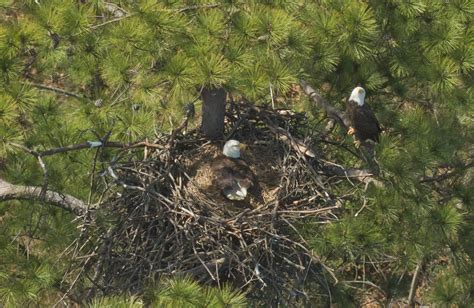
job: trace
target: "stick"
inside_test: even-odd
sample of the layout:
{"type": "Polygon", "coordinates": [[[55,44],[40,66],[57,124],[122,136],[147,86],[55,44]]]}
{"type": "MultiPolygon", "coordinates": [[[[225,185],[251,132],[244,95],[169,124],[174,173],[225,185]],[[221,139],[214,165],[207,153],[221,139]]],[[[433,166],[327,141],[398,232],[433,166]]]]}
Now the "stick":
{"type": "Polygon", "coordinates": [[[417,265],[411,283],[410,290],[408,298],[408,306],[411,307],[415,307],[415,296],[416,290],[418,283],[418,278],[424,263],[424,260],[421,260],[417,265]]]}
{"type": "Polygon", "coordinates": [[[303,90],[309,97],[311,99],[318,105],[326,112],[327,116],[335,120],[340,124],[346,129],[350,126],[348,120],[343,112],[337,109],[328,102],[319,94],[305,81],[301,79],[300,84],[303,90]]]}

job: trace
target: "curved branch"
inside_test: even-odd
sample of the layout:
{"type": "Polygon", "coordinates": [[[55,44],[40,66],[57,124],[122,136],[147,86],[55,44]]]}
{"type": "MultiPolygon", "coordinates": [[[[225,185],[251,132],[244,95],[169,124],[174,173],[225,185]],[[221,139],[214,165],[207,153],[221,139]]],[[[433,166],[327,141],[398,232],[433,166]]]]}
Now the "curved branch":
{"type": "Polygon", "coordinates": [[[86,204],[81,200],[69,195],[49,190],[47,190],[42,193],[42,187],[38,186],[27,186],[11,184],[0,178],[0,201],[16,200],[42,201],[54,205],[78,215],[83,214],[87,208],[86,204]]]}
{"type": "Polygon", "coordinates": [[[300,80],[300,84],[302,88],[306,95],[322,108],[326,113],[328,117],[334,119],[346,129],[350,126],[348,120],[345,116],[344,112],[337,109],[328,102],[319,94],[307,83],[303,80],[300,80]]]}

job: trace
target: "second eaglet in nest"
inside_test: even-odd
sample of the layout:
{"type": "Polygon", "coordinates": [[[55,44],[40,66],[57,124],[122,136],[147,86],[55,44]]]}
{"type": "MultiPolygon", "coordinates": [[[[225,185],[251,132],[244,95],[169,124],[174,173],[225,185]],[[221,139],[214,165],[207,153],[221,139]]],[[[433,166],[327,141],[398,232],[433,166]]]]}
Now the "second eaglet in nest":
{"type": "Polygon", "coordinates": [[[224,144],[223,153],[219,157],[215,158],[211,165],[211,169],[213,174],[213,183],[222,193],[228,200],[244,200],[247,196],[248,189],[252,187],[255,183],[255,177],[252,171],[246,163],[240,157],[240,150],[246,147],[237,140],[229,140],[224,144]]]}

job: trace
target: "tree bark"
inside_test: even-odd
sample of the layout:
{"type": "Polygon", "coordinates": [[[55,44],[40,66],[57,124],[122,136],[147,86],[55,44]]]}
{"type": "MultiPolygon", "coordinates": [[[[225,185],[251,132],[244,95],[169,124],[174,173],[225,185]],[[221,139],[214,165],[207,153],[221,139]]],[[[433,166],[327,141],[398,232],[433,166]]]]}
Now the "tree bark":
{"type": "Polygon", "coordinates": [[[31,186],[15,185],[0,179],[0,201],[15,200],[19,200],[42,201],[54,205],[78,215],[80,215],[86,211],[86,204],[82,201],[72,196],[66,194],[62,194],[51,190],[46,190],[44,194],[42,194],[42,187],[36,186],[31,186]]]}
{"type": "Polygon", "coordinates": [[[212,139],[217,139],[221,138],[224,132],[225,104],[226,106],[226,91],[222,88],[204,88],[202,92],[203,105],[202,106],[202,114],[201,131],[207,138],[212,139]]]}

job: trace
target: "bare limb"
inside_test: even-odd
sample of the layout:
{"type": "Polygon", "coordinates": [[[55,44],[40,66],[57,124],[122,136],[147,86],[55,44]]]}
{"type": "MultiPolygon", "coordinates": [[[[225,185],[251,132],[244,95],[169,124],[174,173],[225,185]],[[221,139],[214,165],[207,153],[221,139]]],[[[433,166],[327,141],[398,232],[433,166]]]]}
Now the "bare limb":
{"type": "Polygon", "coordinates": [[[421,260],[417,265],[415,272],[413,276],[410,288],[410,290],[408,298],[408,306],[411,307],[415,307],[415,294],[418,283],[418,278],[424,263],[424,260],[421,260]]]}
{"type": "Polygon", "coordinates": [[[194,5],[182,8],[177,10],[179,13],[191,10],[200,9],[209,8],[213,8],[218,7],[221,5],[219,4],[206,4],[202,5],[194,5]]]}
{"type": "Polygon", "coordinates": [[[373,182],[376,186],[381,187],[383,186],[383,183],[373,178],[376,175],[372,171],[364,169],[349,168],[345,168],[336,164],[329,164],[327,163],[322,166],[324,171],[327,175],[331,175],[340,177],[349,178],[353,178],[357,180],[366,183],[373,182]]]}
{"type": "Polygon", "coordinates": [[[345,116],[344,112],[337,109],[328,102],[319,94],[307,83],[301,79],[300,84],[304,92],[316,103],[324,110],[329,118],[333,119],[343,126],[346,129],[350,126],[348,120],[345,116]]]}
{"type": "Polygon", "coordinates": [[[43,184],[41,192],[42,195],[44,195],[47,189],[47,188],[49,181],[49,174],[44,161],[39,153],[23,145],[10,142],[10,145],[19,148],[36,157],[38,161],[41,168],[42,168],[44,176],[43,177],[43,184]]]}
{"type": "Polygon", "coordinates": [[[39,156],[43,157],[63,153],[85,149],[92,148],[100,147],[109,148],[119,148],[125,150],[133,148],[145,147],[156,148],[163,148],[163,146],[145,141],[127,144],[123,144],[118,142],[109,141],[101,143],[96,145],[92,142],[89,141],[87,142],[61,147],[51,149],[39,152],[30,149],[20,144],[9,142],[9,144],[13,146],[21,149],[37,157],[39,156]]]}
{"type": "Polygon", "coordinates": [[[41,193],[44,197],[45,192],[46,193],[49,182],[49,174],[45,164],[44,161],[40,155],[38,155],[37,158],[41,168],[42,168],[43,172],[43,183],[41,193]]]}
{"type": "MultiPolygon", "coordinates": [[[[88,148],[92,148],[94,147],[90,142],[87,142],[83,143],[55,148],[40,152],[39,154],[44,157],[45,156],[50,156],[55,154],[62,153],[79,150],[88,148]]],[[[121,148],[125,147],[125,146],[119,143],[113,142],[107,142],[99,146],[104,147],[108,147],[121,148]]]]}
{"type": "Polygon", "coordinates": [[[100,24],[94,25],[89,28],[92,30],[94,30],[103,26],[107,25],[111,23],[117,22],[130,17],[134,16],[136,15],[132,13],[132,14],[122,16],[112,19],[111,19],[100,24]]]}
{"type": "Polygon", "coordinates": [[[78,94],[67,91],[59,88],[48,86],[42,84],[32,83],[28,83],[32,86],[41,89],[51,91],[67,96],[73,97],[77,99],[82,100],[86,99],[86,98],[78,94]]]}
{"type": "Polygon", "coordinates": [[[0,178],[0,201],[15,200],[43,201],[59,207],[80,216],[86,210],[86,204],[82,201],[70,195],[64,194],[50,190],[47,190],[42,194],[43,187],[35,186],[25,186],[12,184],[0,178]]]}

